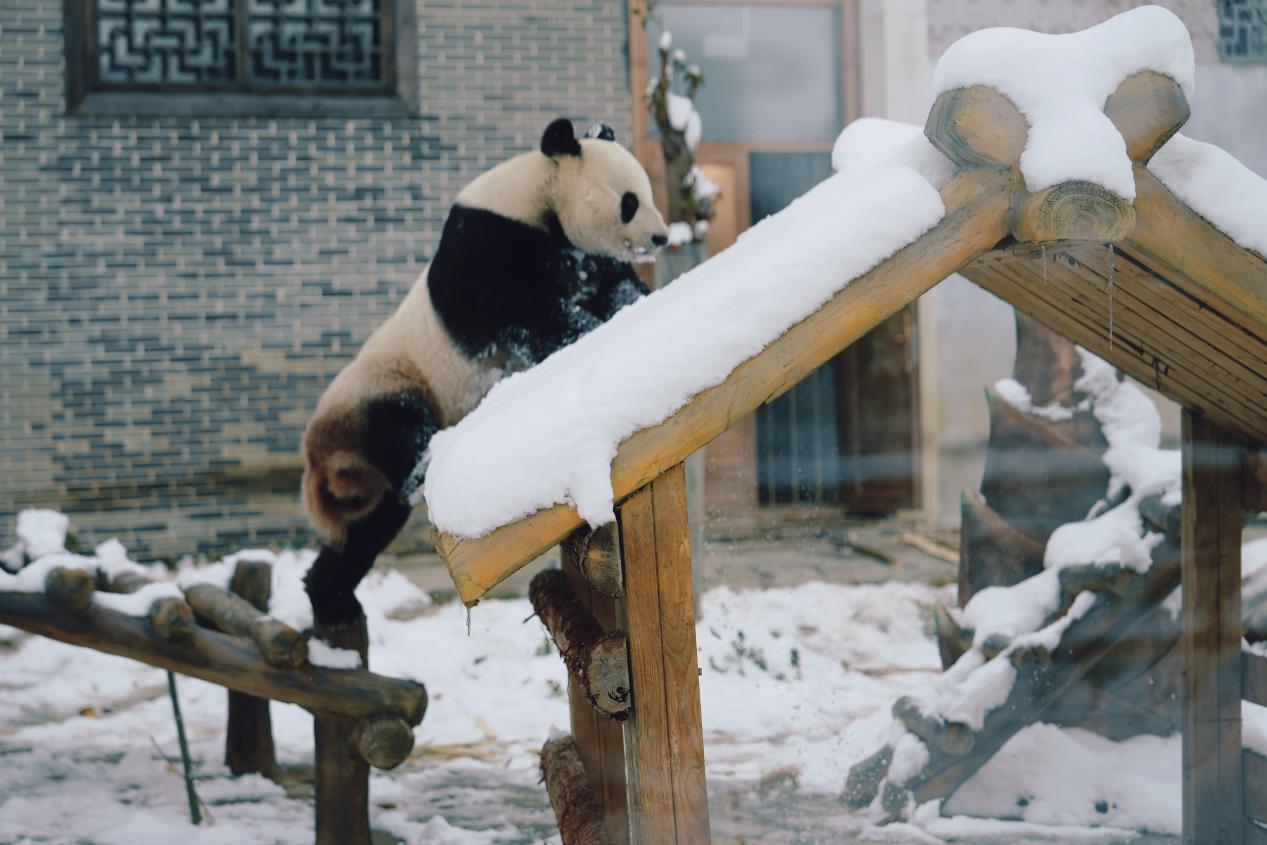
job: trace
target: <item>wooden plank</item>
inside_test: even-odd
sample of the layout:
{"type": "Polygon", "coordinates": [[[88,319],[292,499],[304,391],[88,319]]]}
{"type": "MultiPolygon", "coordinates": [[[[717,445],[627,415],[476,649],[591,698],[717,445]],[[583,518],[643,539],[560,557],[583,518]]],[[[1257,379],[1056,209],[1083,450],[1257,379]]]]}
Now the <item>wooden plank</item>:
{"type": "Polygon", "coordinates": [[[706,843],[710,841],[700,704],[684,468],[680,464],[628,499],[620,508],[622,547],[625,564],[625,627],[629,642],[634,709],[625,729],[632,843],[706,843]]]}
{"type": "MultiPolygon", "coordinates": [[[[622,443],[612,465],[612,483],[617,502],[638,490],[767,401],[777,397],[836,354],[957,269],[999,242],[1008,232],[1014,175],[1008,172],[978,171],[958,175],[940,190],[947,212],[939,225],[862,276],[851,281],[828,303],[733,371],[724,382],[701,393],[666,421],[637,432],[622,443]]],[[[559,505],[497,529],[477,540],[441,535],[436,542],[463,601],[472,603],[510,574],[561,540],[582,522],[573,507],[559,505]]]]}
{"type": "Polygon", "coordinates": [[[1241,776],[1241,650],[1240,551],[1242,524],[1240,493],[1241,448],[1235,441],[1198,412],[1183,410],[1182,584],[1183,592],[1181,640],[1184,658],[1183,841],[1197,845],[1240,845],[1244,837],[1241,776]]]}
{"type": "MultiPolygon", "coordinates": [[[[600,716],[589,702],[584,691],[569,674],[568,691],[571,733],[596,794],[603,806],[607,825],[618,845],[629,845],[629,824],[626,791],[623,725],[617,722],[600,716]]],[[[617,601],[593,588],[579,568],[573,554],[561,547],[562,567],[578,599],[591,613],[605,631],[617,630],[617,601]]]]}
{"type": "MultiPolygon", "coordinates": [[[[272,776],[277,768],[271,724],[270,705],[268,700],[229,690],[225,761],[232,774],[261,773],[272,776]]],[[[271,594],[272,567],[270,563],[259,561],[239,561],[229,584],[230,593],[240,597],[260,612],[267,612],[271,594]]]]}
{"type": "MultiPolygon", "coordinates": [[[[1085,251],[1096,247],[1071,248],[1075,258],[1082,258],[1076,270],[1055,259],[1063,253],[1049,251],[1045,281],[1041,258],[995,254],[984,256],[961,271],[966,277],[1181,404],[1198,409],[1222,427],[1253,440],[1267,440],[1267,416],[1260,409],[1267,360],[1260,369],[1245,348],[1229,349],[1204,339],[1211,334],[1225,339],[1236,334],[1236,325],[1228,323],[1220,334],[1205,328],[1194,332],[1184,314],[1172,312],[1170,303],[1154,302],[1151,295],[1166,285],[1146,267],[1118,257],[1123,273],[1115,275],[1114,305],[1110,309],[1106,282],[1097,283],[1085,251]],[[1110,310],[1113,314],[1114,329],[1110,346],[1110,310]]],[[[1247,337],[1244,347],[1257,342],[1247,337]]]]}
{"type": "MultiPolygon", "coordinates": [[[[1242,699],[1261,706],[1267,706],[1267,658],[1250,652],[1243,652],[1242,657],[1242,699]]],[[[1263,785],[1267,789],[1267,781],[1263,785]]]]}
{"type": "Polygon", "coordinates": [[[1242,755],[1242,773],[1244,784],[1244,809],[1247,820],[1256,820],[1267,825],[1267,757],[1253,751],[1245,750],[1242,755]]]}

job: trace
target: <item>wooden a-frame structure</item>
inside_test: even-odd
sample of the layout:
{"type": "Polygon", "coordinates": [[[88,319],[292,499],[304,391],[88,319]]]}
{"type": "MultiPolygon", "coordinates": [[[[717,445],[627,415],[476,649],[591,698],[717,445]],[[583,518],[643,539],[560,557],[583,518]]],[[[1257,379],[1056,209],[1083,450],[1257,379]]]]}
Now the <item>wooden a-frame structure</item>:
{"type": "MultiPolygon", "coordinates": [[[[889,316],[956,271],[1183,406],[1183,639],[1186,664],[1183,757],[1184,842],[1192,843],[1267,843],[1267,789],[1267,759],[1241,750],[1241,697],[1267,705],[1267,659],[1241,651],[1240,554],[1243,515],[1267,509],[1263,475],[1247,459],[1267,438],[1267,259],[1240,246],[1176,197],[1145,165],[1190,115],[1185,95],[1171,78],[1147,70],[1125,79],[1103,109],[1125,139],[1138,193],[1132,203],[1090,182],[1072,181],[1030,193],[1018,169],[1029,126],[1012,102],[992,88],[977,86],[942,93],[930,111],[924,134],[957,168],[940,192],[947,213],[934,228],[840,290],[829,302],[660,424],[638,431],[621,444],[611,469],[620,531],[615,576],[593,577],[598,567],[572,544],[565,547],[565,566],[578,597],[602,628],[625,632],[632,709],[624,725],[597,716],[573,672],[571,729],[616,841],[706,843],[709,835],[682,460],[755,408],[784,392],[889,316]]],[[[515,570],[563,540],[583,524],[573,507],[556,505],[473,540],[442,535],[438,545],[463,600],[472,604],[515,570]]]]}

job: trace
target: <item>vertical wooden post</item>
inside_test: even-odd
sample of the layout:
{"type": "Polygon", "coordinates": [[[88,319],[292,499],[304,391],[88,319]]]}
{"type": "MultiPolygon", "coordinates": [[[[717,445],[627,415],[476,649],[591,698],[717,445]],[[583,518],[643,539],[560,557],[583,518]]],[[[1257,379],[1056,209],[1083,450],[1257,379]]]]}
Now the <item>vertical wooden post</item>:
{"type": "MultiPolygon", "coordinates": [[[[271,777],[277,770],[268,700],[229,690],[225,763],[233,774],[261,773],[271,777]]],[[[271,564],[263,561],[242,561],[237,564],[228,588],[260,611],[267,611],[271,595],[271,564]]]]}
{"type": "MultiPolygon", "coordinates": [[[[629,820],[627,807],[623,729],[621,723],[600,715],[586,698],[585,694],[569,673],[568,693],[569,697],[571,733],[594,791],[603,805],[606,824],[618,845],[629,845],[629,820]]],[[[618,626],[617,601],[594,589],[581,572],[576,560],[566,545],[560,547],[562,566],[571,587],[580,602],[606,631],[616,630],[618,626]]]]}
{"type": "Polygon", "coordinates": [[[1197,412],[1183,410],[1182,603],[1182,645],[1185,664],[1183,715],[1183,840],[1190,845],[1242,845],[1245,836],[1242,808],[1241,716],[1241,574],[1240,555],[1242,528],[1241,471],[1242,450],[1239,444],[1197,412]]]}
{"type": "Polygon", "coordinates": [[[635,845],[683,845],[710,842],[694,615],[684,467],[680,463],[628,498],[618,509],[626,593],[622,605],[629,650],[633,711],[625,726],[625,747],[631,839],[635,845]]]}
{"type": "MultiPolygon", "coordinates": [[[[314,712],[315,757],[314,782],[316,845],[371,845],[369,822],[369,765],[355,749],[352,736],[356,723],[355,719],[330,713],[314,712]]],[[[331,631],[314,625],[314,636],[337,648],[355,650],[360,654],[363,668],[368,669],[368,637],[365,617],[361,616],[359,623],[331,631]]]]}

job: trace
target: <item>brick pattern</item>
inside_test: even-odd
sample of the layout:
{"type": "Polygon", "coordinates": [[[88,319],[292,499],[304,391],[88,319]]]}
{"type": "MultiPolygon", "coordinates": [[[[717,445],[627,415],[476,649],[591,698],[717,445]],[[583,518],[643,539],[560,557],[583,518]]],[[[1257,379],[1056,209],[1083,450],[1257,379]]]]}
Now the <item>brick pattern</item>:
{"type": "MultiPolygon", "coordinates": [[[[407,119],[114,118],[65,115],[62,0],[5,0],[0,6],[0,547],[12,540],[13,514],[23,506],[66,509],[83,543],[115,536],[144,558],[214,553],[244,545],[311,544],[315,539],[298,499],[301,430],[321,390],[398,302],[431,256],[453,195],[471,178],[500,160],[533,146],[549,119],[564,113],[583,125],[602,118],[628,143],[631,121],[624,3],[551,0],[417,2],[419,117],[407,119]]],[[[419,542],[423,521],[415,516],[408,536],[419,542]]]]}

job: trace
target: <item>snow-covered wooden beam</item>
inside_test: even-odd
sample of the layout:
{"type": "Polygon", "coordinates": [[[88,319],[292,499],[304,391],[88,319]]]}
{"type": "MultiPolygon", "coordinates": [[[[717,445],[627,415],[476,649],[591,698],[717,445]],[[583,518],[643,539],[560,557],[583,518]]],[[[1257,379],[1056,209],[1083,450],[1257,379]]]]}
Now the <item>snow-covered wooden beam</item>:
{"type": "MultiPolygon", "coordinates": [[[[849,284],[824,306],[731,372],[723,382],[696,395],[687,405],[660,424],[636,432],[621,444],[611,467],[613,491],[618,502],[643,487],[760,406],[785,392],[836,354],[969,261],[996,245],[1009,232],[1012,174],[984,168],[958,174],[939,191],[947,212],[941,222],[917,240],[849,284]]],[[[475,540],[441,533],[436,542],[462,599],[470,604],[530,560],[550,549],[583,523],[573,506],[559,505],[502,526],[475,540]]]]}
{"type": "MultiPolygon", "coordinates": [[[[280,670],[261,659],[253,643],[200,627],[169,636],[157,635],[151,619],[135,617],[91,603],[75,614],[61,611],[42,593],[0,592],[0,622],[38,635],[124,657],[259,697],[293,703],[312,711],[335,713],[361,720],[385,716],[413,725],[420,723],[428,701],[424,687],[414,682],[389,678],[358,670],[338,670],[308,665],[299,670],[280,670]]],[[[166,606],[182,605],[194,620],[186,603],[172,598],[166,606]]]]}

